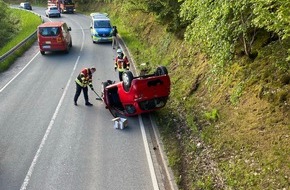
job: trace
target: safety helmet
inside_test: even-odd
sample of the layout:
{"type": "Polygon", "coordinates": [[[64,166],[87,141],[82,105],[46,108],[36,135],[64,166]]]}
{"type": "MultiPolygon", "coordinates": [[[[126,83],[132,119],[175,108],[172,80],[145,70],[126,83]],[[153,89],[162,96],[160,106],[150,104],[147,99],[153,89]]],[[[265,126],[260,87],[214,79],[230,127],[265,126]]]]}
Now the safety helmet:
{"type": "Polygon", "coordinates": [[[124,52],[120,49],[120,48],[117,50],[117,54],[120,54],[124,52]]]}

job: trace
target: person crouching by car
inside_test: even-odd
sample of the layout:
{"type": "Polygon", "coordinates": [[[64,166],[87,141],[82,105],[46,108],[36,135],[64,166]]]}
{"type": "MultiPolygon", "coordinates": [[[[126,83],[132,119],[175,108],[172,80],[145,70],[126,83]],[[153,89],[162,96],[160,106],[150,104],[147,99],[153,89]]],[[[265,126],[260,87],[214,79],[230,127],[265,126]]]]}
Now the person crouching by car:
{"type": "Polygon", "coordinates": [[[115,59],[115,71],[118,70],[119,76],[119,80],[122,81],[122,75],[124,71],[129,70],[130,66],[129,59],[128,61],[127,55],[126,57],[121,49],[118,49],[117,52],[118,55],[117,56],[115,59]]]}
{"type": "Polygon", "coordinates": [[[77,105],[77,101],[79,96],[80,96],[82,90],[83,92],[85,101],[85,105],[87,106],[91,106],[94,105],[89,102],[88,93],[88,86],[90,87],[93,92],[94,90],[92,83],[92,75],[96,70],[96,68],[85,68],[81,70],[81,71],[75,80],[76,84],[76,92],[74,98],[74,105],[78,106],[77,105]]]}

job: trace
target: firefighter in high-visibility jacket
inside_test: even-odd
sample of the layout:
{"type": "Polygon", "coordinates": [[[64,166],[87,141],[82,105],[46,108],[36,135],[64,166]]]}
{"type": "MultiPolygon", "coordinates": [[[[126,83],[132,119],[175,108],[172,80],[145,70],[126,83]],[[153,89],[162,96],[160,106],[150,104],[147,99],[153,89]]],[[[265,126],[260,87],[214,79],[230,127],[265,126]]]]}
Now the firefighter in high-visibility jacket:
{"type": "Polygon", "coordinates": [[[115,71],[118,70],[119,76],[119,80],[122,81],[122,75],[124,71],[129,70],[130,66],[129,59],[128,61],[127,55],[126,57],[121,49],[118,49],[117,52],[118,55],[117,56],[115,59],[115,71]]]}
{"type": "Polygon", "coordinates": [[[82,90],[83,92],[85,101],[85,105],[90,106],[94,105],[89,102],[88,93],[88,86],[90,87],[93,92],[94,90],[92,82],[92,75],[96,70],[96,68],[84,68],[79,74],[75,80],[76,84],[76,92],[74,98],[74,104],[77,105],[77,101],[79,96],[80,96],[82,90]]]}

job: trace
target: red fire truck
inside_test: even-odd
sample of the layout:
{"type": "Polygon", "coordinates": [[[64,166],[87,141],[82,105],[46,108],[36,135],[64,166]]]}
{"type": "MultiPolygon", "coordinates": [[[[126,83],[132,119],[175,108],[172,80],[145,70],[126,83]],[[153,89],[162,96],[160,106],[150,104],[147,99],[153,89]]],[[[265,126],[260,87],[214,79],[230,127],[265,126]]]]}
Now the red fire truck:
{"type": "Polygon", "coordinates": [[[48,0],[48,6],[57,6],[60,12],[63,13],[74,13],[75,9],[75,5],[73,1],[71,0],[48,0]]]}

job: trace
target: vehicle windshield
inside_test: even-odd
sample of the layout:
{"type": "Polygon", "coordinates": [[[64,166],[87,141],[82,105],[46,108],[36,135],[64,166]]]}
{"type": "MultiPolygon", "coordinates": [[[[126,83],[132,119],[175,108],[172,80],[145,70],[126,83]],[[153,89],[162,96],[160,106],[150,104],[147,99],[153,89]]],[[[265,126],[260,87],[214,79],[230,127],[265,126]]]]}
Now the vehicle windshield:
{"type": "Polygon", "coordinates": [[[67,5],[73,5],[74,3],[73,4],[72,0],[64,0],[64,4],[67,5]]]}
{"type": "Polygon", "coordinates": [[[39,29],[39,33],[43,36],[55,36],[59,35],[59,31],[60,32],[58,27],[42,27],[40,28],[39,29]]]}
{"type": "Polygon", "coordinates": [[[111,26],[110,21],[104,20],[96,20],[98,21],[94,21],[94,28],[111,28],[111,26]]]}
{"type": "Polygon", "coordinates": [[[50,7],[50,10],[58,10],[58,8],[56,7],[50,7]]]}

